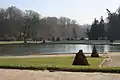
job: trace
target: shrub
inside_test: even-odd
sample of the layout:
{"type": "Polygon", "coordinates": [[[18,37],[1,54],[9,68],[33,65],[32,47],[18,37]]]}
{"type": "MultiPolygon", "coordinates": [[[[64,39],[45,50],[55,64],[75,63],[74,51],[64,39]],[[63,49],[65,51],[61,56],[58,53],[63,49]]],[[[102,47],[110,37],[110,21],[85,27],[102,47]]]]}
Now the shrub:
{"type": "Polygon", "coordinates": [[[52,36],[52,41],[56,41],[54,36],[53,38],[52,36]]]}
{"type": "Polygon", "coordinates": [[[45,39],[44,41],[43,39],[43,43],[46,43],[45,39]]]}
{"type": "Polygon", "coordinates": [[[95,44],[92,51],[91,57],[99,57],[98,52],[97,54],[97,50],[95,46],[95,44]]]}
{"type": "Polygon", "coordinates": [[[60,40],[59,36],[56,40],[56,41],[60,41],[60,40]]]}
{"type": "Polygon", "coordinates": [[[76,55],[72,65],[89,65],[87,60],[82,50],[79,50],[79,51],[76,55]]]}
{"type": "Polygon", "coordinates": [[[85,40],[83,37],[79,40],[85,40]]]}

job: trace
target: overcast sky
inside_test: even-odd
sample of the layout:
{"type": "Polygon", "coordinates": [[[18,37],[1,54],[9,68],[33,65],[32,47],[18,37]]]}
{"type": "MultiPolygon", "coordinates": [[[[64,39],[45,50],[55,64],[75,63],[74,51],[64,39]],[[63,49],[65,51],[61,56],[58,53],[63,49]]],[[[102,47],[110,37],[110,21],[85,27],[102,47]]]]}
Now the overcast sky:
{"type": "Polygon", "coordinates": [[[120,0],[1,0],[0,5],[1,8],[6,8],[10,6],[15,6],[17,7],[25,10],[26,9],[31,9],[35,11],[40,13],[43,16],[54,16],[58,17],[63,16],[73,19],[75,19],[80,24],[91,24],[94,19],[95,18],[99,19],[102,16],[104,16],[104,19],[107,15],[106,8],[110,9],[108,10],[115,12],[118,7],[120,3],[120,0]]]}

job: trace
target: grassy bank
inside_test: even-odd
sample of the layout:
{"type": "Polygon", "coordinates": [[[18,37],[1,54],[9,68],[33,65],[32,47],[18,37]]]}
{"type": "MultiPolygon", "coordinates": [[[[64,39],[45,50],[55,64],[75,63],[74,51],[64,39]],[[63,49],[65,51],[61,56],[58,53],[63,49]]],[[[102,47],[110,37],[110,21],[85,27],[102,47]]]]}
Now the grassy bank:
{"type": "MultiPolygon", "coordinates": [[[[12,66],[16,65],[20,66],[18,65],[25,66],[31,66],[35,67],[44,66],[62,66],[60,67],[64,66],[68,67],[72,67],[72,64],[74,57],[72,56],[67,57],[69,56],[64,56],[60,57],[46,57],[42,58],[44,57],[38,58],[8,58],[0,59],[0,66],[6,65],[4,66],[14,65],[12,66]]],[[[95,66],[96,67],[102,62],[104,58],[91,58],[89,57],[87,58],[90,65],[91,66],[95,66]]]]}
{"type": "MultiPolygon", "coordinates": [[[[24,43],[24,41],[0,41],[0,45],[17,45],[15,44],[20,45],[25,44],[23,45],[28,44],[42,44],[44,42],[42,41],[36,41],[38,42],[32,41],[27,41],[27,43],[24,43]]],[[[46,43],[50,43],[50,41],[46,41],[46,43]]]]}
{"type": "MultiPolygon", "coordinates": [[[[53,42],[49,41],[46,41],[47,44],[85,44],[94,45],[92,44],[101,45],[112,45],[114,43],[110,43],[107,41],[104,42],[99,40],[88,40],[90,41],[84,40],[80,40],[78,41],[57,41],[53,42]]],[[[9,44],[7,45],[12,44],[24,44],[24,41],[0,41],[0,45],[4,45],[7,44],[5,45],[9,44]]],[[[32,41],[27,41],[27,44],[39,44],[43,42],[41,41],[36,41],[38,42],[32,41]]]]}
{"type": "Polygon", "coordinates": [[[88,66],[72,66],[72,64],[74,57],[71,56],[67,57],[69,56],[66,56],[62,57],[46,57],[42,58],[44,57],[38,58],[4,58],[2,59],[1,57],[0,62],[0,68],[11,69],[21,69],[36,70],[55,70],[60,71],[58,70],[65,71],[85,71],[91,69],[91,70],[94,69],[98,68],[99,64],[103,61],[104,58],[91,58],[89,57],[87,58],[90,65],[88,66]]]}
{"type": "Polygon", "coordinates": [[[25,42],[23,41],[0,41],[0,45],[7,44],[23,44],[25,42]]]}
{"type": "Polygon", "coordinates": [[[102,62],[104,58],[91,58],[89,57],[87,58],[90,65],[88,66],[72,66],[73,58],[75,57],[66,56],[64,57],[48,57],[44,58],[46,57],[38,58],[4,58],[2,59],[1,57],[0,62],[0,68],[3,69],[13,69],[28,70],[42,70],[57,71],[62,71],[77,72],[100,72],[115,73],[120,73],[120,67],[98,67],[101,62],[102,62]]]}

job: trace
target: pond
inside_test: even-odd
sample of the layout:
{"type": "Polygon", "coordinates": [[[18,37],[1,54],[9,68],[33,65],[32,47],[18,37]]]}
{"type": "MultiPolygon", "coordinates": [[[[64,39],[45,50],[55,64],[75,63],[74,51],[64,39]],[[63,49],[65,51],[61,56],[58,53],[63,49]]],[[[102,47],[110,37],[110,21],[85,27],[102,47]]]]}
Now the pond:
{"type": "MultiPolygon", "coordinates": [[[[76,53],[81,49],[82,49],[84,53],[91,53],[92,51],[93,45],[89,45],[77,44],[29,44],[25,45],[0,45],[0,55],[3,55],[1,56],[6,55],[29,55],[29,54],[33,55],[42,53],[44,54],[48,53],[46,54],[51,53],[57,53],[55,54],[60,53],[76,53]]],[[[107,52],[120,52],[120,45],[113,45],[115,46],[111,45],[96,45],[96,49],[97,47],[98,52],[102,53],[107,52]]]]}

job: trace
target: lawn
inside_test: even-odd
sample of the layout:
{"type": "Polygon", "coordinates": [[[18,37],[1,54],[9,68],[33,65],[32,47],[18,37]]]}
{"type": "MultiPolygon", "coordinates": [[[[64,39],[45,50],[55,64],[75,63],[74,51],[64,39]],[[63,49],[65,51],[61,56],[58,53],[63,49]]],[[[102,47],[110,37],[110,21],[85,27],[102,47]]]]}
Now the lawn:
{"type": "MultiPolygon", "coordinates": [[[[24,44],[24,41],[0,41],[0,45],[8,45],[6,44],[11,45],[14,44],[12,45],[17,44],[24,44]]],[[[41,41],[36,41],[38,42],[32,41],[27,41],[28,44],[41,43],[43,42],[41,41]]]]}
{"type": "Polygon", "coordinates": [[[5,44],[23,44],[25,42],[23,41],[0,41],[0,45],[5,44]]]}
{"type": "Polygon", "coordinates": [[[87,58],[90,65],[88,66],[72,66],[72,64],[74,57],[68,57],[64,56],[66,57],[46,57],[42,58],[44,57],[38,58],[8,58],[0,59],[0,67],[4,66],[8,67],[12,67],[10,66],[15,67],[27,67],[42,68],[46,68],[48,67],[57,68],[55,67],[60,68],[74,68],[89,67],[98,67],[101,62],[102,62],[104,58],[93,58],[89,57],[87,58]]]}
{"type": "Polygon", "coordinates": [[[3,69],[14,69],[29,70],[42,70],[57,71],[63,71],[78,72],[100,72],[115,73],[120,73],[120,67],[99,67],[99,64],[105,59],[101,57],[99,58],[95,58],[87,57],[88,61],[90,65],[88,66],[72,66],[72,64],[74,57],[68,57],[64,56],[66,57],[54,57],[38,58],[1,58],[0,61],[0,68],[3,69]]]}

